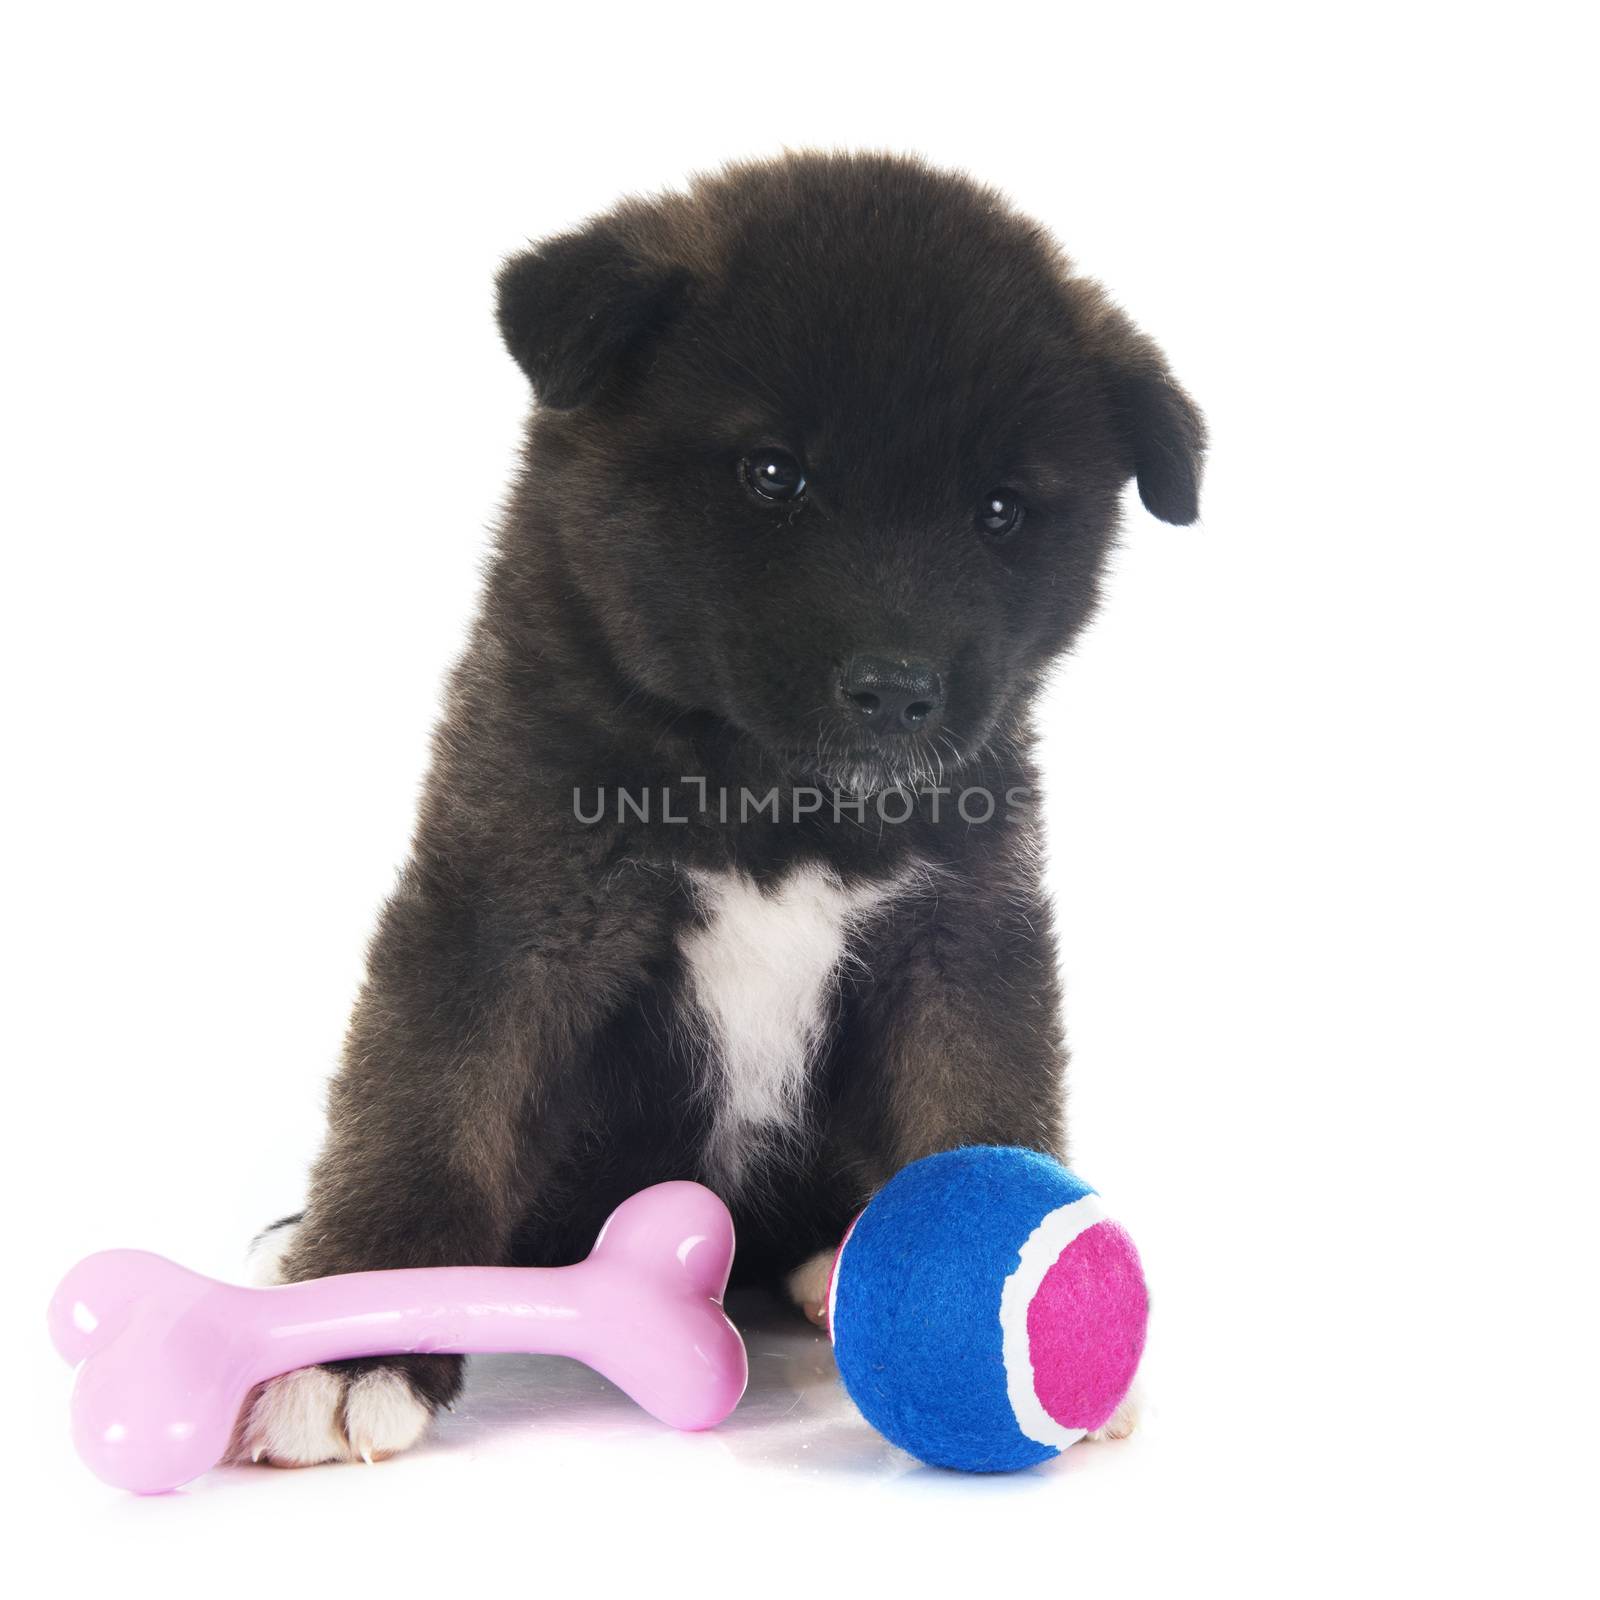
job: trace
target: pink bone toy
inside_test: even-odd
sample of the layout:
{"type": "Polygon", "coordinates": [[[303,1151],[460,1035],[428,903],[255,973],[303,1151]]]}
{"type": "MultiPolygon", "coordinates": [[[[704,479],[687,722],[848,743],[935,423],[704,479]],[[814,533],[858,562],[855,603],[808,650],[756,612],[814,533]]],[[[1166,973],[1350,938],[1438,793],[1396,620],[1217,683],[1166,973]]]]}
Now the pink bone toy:
{"type": "Polygon", "coordinates": [[[174,1489],[218,1463],[227,1449],[238,1413],[254,1385],[293,1369],[351,1356],[413,1352],[558,1354],[577,1358],[605,1376],[658,1419],[680,1429],[705,1429],[723,1420],[741,1398],[748,1374],[744,1345],[721,1308],[734,1250],[733,1222],[721,1200],[697,1183],[668,1181],[634,1195],[612,1213],[586,1261],[562,1268],[457,1267],[365,1272],[266,1288],[240,1287],[205,1278],[152,1253],[119,1249],[87,1257],[65,1276],[48,1309],[52,1339],[63,1358],[80,1366],[72,1398],[73,1439],[85,1463],[107,1483],[145,1494],[174,1489]]]}

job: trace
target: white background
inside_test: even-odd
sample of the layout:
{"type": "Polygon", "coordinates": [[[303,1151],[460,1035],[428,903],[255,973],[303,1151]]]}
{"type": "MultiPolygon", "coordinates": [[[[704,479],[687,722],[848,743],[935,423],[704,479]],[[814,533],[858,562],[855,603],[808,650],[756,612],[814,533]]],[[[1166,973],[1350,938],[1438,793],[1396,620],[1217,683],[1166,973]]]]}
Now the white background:
{"type": "Polygon", "coordinates": [[[1113,1595],[1594,1591],[1595,654],[1595,352],[1588,71],[1575,7],[665,6],[540,16],[540,7],[18,7],[1,43],[3,337],[6,1057],[6,1556],[82,1591],[170,1594],[667,1592],[716,1583],[755,1593],[1056,1591],[1113,1595]],[[490,280],[501,255],[614,199],[788,143],[916,149],[1006,187],[1163,343],[1214,429],[1203,526],[1173,530],[1131,509],[1106,608],[1046,707],[1052,855],[1072,1037],[1075,1157],[1140,1240],[1155,1293],[1145,1430],[1012,1481],[917,1471],[854,1419],[814,1335],[758,1316],[752,1401],[718,1434],[673,1436],[562,1363],[486,1362],[462,1411],[424,1451],[379,1467],[215,1473],[181,1495],[141,1502],[99,1486],[72,1458],[63,1426],[69,1379],[45,1343],[40,1312],[57,1275],[91,1248],[137,1244],[227,1276],[255,1227],[297,1205],[365,936],[405,845],[440,677],[460,642],[527,399],[492,330],[490,280]]]}

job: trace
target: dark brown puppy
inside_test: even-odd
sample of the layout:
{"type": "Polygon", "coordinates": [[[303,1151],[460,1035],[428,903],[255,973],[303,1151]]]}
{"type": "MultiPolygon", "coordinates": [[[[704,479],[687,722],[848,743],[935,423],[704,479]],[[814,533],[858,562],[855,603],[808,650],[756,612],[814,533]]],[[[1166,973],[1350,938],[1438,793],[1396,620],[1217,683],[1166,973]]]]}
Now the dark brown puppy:
{"type": "MultiPolygon", "coordinates": [[[[1154,346],[993,191],[898,157],[805,156],[730,169],[679,195],[634,202],[510,261],[500,276],[500,327],[539,399],[470,645],[454,675],[409,863],[377,929],[304,1219],[267,1236],[276,1271],[290,1278],[400,1265],[576,1260],[624,1195],[666,1177],[703,1178],[734,1208],[746,1272],[794,1275],[797,1298],[816,1300],[816,1258],[886,1177],[923,1153],[972,1141],[1059,1146],[1063,1055],[1049,911],[1040,893],[1028,710],[1044,675],[1088,619],[1128,478],[1155,515],[1182,524],[1196,517],[1203,425],[1154,346]]],[[[243,1449],[301,1463],[404,1448],[459,1384],[459,1360],[435,1357],[346,1364],[274,1380],[242,1424],[243,1449]]]]}

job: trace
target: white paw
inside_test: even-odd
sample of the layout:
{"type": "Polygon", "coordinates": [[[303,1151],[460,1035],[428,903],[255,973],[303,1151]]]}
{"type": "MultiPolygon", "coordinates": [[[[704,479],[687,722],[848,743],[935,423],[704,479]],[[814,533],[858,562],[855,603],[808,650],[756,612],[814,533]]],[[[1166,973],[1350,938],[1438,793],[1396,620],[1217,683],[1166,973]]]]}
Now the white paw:
{"type": "Polygon", "coordinates": [[[1122,1440],[1129,1437],[1136,1428],[1140,1419],[1141,1397],[1136,1385],[1122,1401],[1112,1415],[1102,1427],[1089,1433],[1085,1436],[1088,1441],[1122,1440]]]}
{"type": "Polygon", "coordinates": [[[353,1455],[371,1463],[410,1448],[421,1438],[433,1416],[428,1406],[417,1397],[409,1382],[399,1373],[377,1369],[363,1373],[350,1383],[345,1400],[344,1427],[353,1455]]]}
{"type": "Polygon", "coordinates": [[[294,1218],[272,1225],[253,1240],[246,1257],[245,1268],[246,1279],[250,1284],[261,1287],[275,1286],[285,1281],[281,1263],[297,1237],[299,1218],[294,1218]]]}
{"type": "Polygon", "coordinates": [[[826,1329],[828,1292],[836,1251],[824,1251],[816,1254],[791,1272],[785,1280],[787,1292],[791,1300],[814,1323],[826,1329]]]}
{"type": "Polygon", "coordinates": [[[322,1368],[306,1368],[275,1377],[255,1390],[243,1414],[230,1455],[231,1460],[261,1462],[283,1467],[303,1467],[327,1462],[361,1460],[370,1464],[409,1448],[423,1435],[432,1414],[401,1374],[379,1368],[349,1378],[322,1368]]]}

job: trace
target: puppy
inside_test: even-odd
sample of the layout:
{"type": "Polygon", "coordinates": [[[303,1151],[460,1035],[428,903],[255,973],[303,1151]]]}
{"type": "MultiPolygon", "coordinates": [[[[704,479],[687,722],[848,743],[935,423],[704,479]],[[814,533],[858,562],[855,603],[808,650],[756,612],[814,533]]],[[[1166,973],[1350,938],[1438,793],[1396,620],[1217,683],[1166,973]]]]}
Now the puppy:
{"type": "MultiPolygon", "coordinates": [[[[634,201],[508,261],[498,278],[500,331],[538,398],[469,644],[451,680],[411,854],[377,928],[304,1213],[262,1239],[269,1278],[454,1263],[564,1264],[585,1255],[607,1213],[630,1192],[665,1178],[700,1178],[734,1209],[743,1276],[778,1281],[817,1317],[830,1253],[853,1214],[897,1168],[932,1151],[977,1142],[1061,1150],[1063,1053],[1050,911],[1041,893],[1030,708],[1047,672],[1090,618],[1128,479],[1155,516],[1180,525],[1196,518],[1204,426],[1158,350],[996,192],[901,157],[804,155],[727,169],[679,194],[634,201]]],[[[287,1465],[390,1454],[411,1444],[462,1383],[460,1358],[418,1356],[343,1362],[278,1378],[258,1392],[239,1423],[239,1453],[287,1465]]]]}

